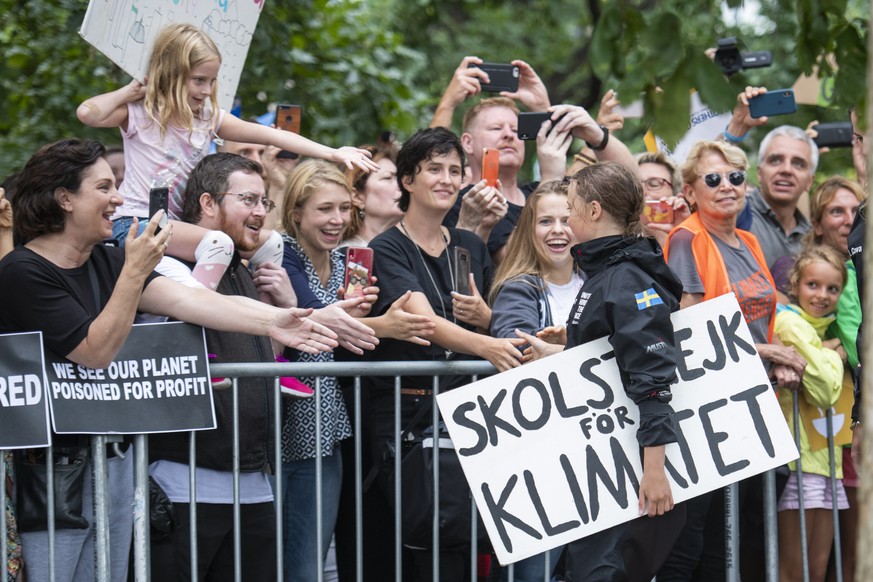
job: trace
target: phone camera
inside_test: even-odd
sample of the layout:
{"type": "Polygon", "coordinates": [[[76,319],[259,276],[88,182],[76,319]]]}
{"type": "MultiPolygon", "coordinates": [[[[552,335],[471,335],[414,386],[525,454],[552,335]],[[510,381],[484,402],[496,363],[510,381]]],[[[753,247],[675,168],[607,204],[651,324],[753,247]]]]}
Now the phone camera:
{"type": "Polygon", "coordinates": [[[514,78],[518,78],[519,76],[519,71],[518,67],[513,67],[512,72],[512,74],[514,78]]]}

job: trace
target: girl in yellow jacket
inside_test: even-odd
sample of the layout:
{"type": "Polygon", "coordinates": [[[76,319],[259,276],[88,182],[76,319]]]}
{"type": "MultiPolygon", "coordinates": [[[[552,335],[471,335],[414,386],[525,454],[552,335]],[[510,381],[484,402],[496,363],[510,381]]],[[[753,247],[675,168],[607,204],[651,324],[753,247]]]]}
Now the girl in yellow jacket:
{"type": "MultiPolygon", "coordinates": [[[[833,249],[824,245],[808,246],[798,257],[790,274],[792,304],[781,309],[776,317],[775,332],[786,346],[793,346],[807,361],[800,390],[795,393],[784,389],[779,391],[779,400],[792,431],[799,429],[803,493],[809,561],[810,581],[825,580],[828,558],[834,536],[828,448],[813,450],[805,425],[818,415],[817,409],[829,409],[837,402],[841,390],[846,353],[838,339],[824,340],[825,330],[835,318],[834,311],[847,277],[844,261],[833,249]],[[793,426],[793,398],[798,398],[801,421],[797,427],[793,426]]],[[[780,580],[802,580],[802,567],[799,506],[800,499],[795,462],[790,464],[792,473],[779,501],[778,510],[780,580]]],[[[841,456],[836,456],[837,504],[839,509],[848,509],[848,504],[843,486],[841,456]]]]}

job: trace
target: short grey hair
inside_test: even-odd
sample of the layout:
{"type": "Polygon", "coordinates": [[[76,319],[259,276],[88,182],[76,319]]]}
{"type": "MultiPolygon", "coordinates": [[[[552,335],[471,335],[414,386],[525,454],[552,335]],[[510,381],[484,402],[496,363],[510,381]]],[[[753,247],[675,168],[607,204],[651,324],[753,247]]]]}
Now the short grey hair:
{"type": "Polygon", "coordinates": [[[811,137],[802,129],[796,126],[782,125],[769,132],[764,138],[760,144],[758,152],[758,162],[759,166],[765,158],[772,139],[782,136],[788,137],[802,141],[809,145],[811,154],[811,172],[815,174],[819,159],[819,151],[817,146],[811,137]]]}

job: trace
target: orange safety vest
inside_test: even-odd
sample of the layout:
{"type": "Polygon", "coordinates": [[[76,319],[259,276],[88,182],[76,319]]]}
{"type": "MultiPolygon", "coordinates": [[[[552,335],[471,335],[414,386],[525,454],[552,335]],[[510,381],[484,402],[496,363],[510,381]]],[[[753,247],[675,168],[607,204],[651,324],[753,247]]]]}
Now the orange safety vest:
{"type": "MultiPolygon", "coordinates": [[[[668,236],[664,251],[665,260],[668,259],[670,241],[674,233],[679,229],[685,229],[693,234],[692,243],[692,252],[698,272],[705,289],[703,300],[708,300],[732,292],[731,284],[724,261],[712,237],[701,222],[698,213],[693,213],[690,217],[672,230],[668,236]]],[[[751,233],[740,229],[736,229],[737,236],[750,250],[760,269],[775,291],[776,287],[773,278],[766,265],[766,261],[762,250],[755,236],[751,233]]],[[[776,301],[774,296],[772,312],[769,319],[768,341],[772,340],[776,311],[776,301]]]]}

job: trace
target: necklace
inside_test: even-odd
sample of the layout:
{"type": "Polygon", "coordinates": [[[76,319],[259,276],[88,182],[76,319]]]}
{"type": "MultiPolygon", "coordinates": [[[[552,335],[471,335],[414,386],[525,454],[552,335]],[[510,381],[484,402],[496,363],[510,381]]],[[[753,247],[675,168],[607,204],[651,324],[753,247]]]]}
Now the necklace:
{"type": "MultiPolygon", "coordinates": [[[[421,248],[412,236],[403,219],[400,220],[400,226],[405,234],[413,244],[416,249],[430,281],[440,305],[443,314],[443,318],[452,322],[456,323],[454,316],[449,317],[447,313],[446,307],[441,293],[423,255],[421,248]]],[[[448,255],[449,243],[445,233],[440,229],[445,249],[449,271],[450,279],[452,283],[452,289],[454,292],[454,276],[451,261],[448,255]]],[[[446,359],[450,359],[453,354],[452,350],[446,348],[445,353],[446,359]]]]}

